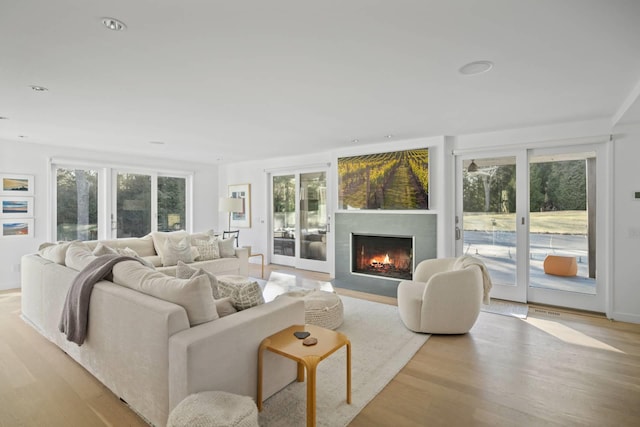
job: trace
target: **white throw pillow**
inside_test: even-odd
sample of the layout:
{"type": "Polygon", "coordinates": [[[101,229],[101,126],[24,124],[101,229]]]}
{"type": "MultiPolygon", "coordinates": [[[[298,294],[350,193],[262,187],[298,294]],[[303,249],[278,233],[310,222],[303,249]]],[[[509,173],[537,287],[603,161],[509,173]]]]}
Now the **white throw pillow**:
{"type": "Polygon", "coordinates": [[[67,250],[72,242],[60,242],[62,243],[47,245],[47,246],[41,244],[41,248],[38,253],[42,257],[46,259],[61,265],[65,265],[65,259],[67,250]]]}
{"type": "Polygon", "coordinates": [[[218,289],[218,282],[216,276],[206,271],[201,268],[194,268],[188,265],[181,261],[177,261],[176,277],[182,279],[189,279],[201,275],[205,275],[209,278],[212,292],[213,299],[219,299],[220,297],[218,289]]]}
{"type": "Polygon", "coordinates": [[[96,246],[93,251],[93,255],[98,256],[106,255],[111,254],[116,254],[118,253],[115,249],[108,246],[101,242],[98,242],[96,246]]]}
{"type": "Polygon", "coordinates": [[[209,277],[202,275],[188,279],[180,279],[166,275],[144,266],[136,261],[125,261],[116,264],[113,268],[113,282],[117,284],[182,306],[186,312],[191,326],[214,320],[219,317],[212,294],[209,277]]]}
{"type": "Polygon", "coordinates": [[[184,238],[188,238],[189,234],[183,230],[172,232],[152,232],[151,235],[155,249],[157,254],[162,258],[164,257],[164,245],[167,240],[171,240],[177,242],[184,238]]]}
{"type": "Polygon", "coordinates": [[[82,242],[72,242],[68,247],[65,258],[65,265],[70,268],[79,271],[83,270],[89,263],[97,258],[86,244],[82,242]]]}
{"type": "Polygon", "coordinates": [[[161,255],[163,267],[177,265],[178,261],[181,261],[185,263],[191,263],[194,261],[192,253],[192,249],[188,237],[186,237],[176,242],[171,239],[166,239],[163,245],[163,251],[161,255]]]}
{"type": "Polygon", "coordinates": [[[219,251],[220,257],[224,258],[235,257],[235,237],[226,239],[218,240],[219,251]]]}

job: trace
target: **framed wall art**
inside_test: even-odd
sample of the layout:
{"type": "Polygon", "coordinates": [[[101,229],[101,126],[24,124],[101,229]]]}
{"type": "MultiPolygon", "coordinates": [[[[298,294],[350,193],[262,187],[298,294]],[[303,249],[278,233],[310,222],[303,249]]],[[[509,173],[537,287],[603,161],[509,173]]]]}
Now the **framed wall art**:
{"type": "Polygon", "coordinates": [[[5,196],[0,196],[0,218],[31,218],[34,216],[33,211],[34,201],[34,197],[5,196]]]}
{"type": "Polygon", "coordinates": [[[243,208],[241,212],[233,212],[231,215],[231,219],[230,223],[232,228],[251,228],[251,196],[250,191],[251,187],[250,184],[238,184],[236,185],[229,185],[228,190],[228,196],[234,198],[239,198],[243,200],[243,208]]]}
{"type": "Polygon", "coordinates": [[[34,193],[34,176],[32,175],[9,174],[5,173],[0,173],[0,196],[32,196],[34,193]]]}
{"type": "Polygon", "coordinates": [[[34,219],[0,219],[0,238],[10,238],[29,237],[33,237],[34,233],[33,231],[34,227],[34,219]]]}
{"type": "Polygon", "coordinates": [[[427,148],[420,148],[393,152],[369,154],[350,157],[338,158],[339,202],[339,209],[414,210],[429,209],[429,157],[427,148]]]}

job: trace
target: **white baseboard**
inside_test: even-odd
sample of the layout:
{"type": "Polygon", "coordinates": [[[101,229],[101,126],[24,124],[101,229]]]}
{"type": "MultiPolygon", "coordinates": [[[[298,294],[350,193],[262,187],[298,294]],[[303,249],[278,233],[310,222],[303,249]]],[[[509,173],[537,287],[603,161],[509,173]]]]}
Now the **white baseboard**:
{"type": "Polygon", "coordinates": [[[613,320],[626,322],[640,324],[640,315],[627,313],[613,312],[612,318],[613,320]]]}

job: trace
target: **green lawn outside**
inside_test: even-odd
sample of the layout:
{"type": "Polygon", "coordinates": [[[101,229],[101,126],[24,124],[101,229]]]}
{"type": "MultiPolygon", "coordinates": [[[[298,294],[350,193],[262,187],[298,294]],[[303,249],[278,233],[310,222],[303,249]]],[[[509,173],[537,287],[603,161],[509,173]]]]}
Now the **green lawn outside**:
{"type": "MultiPolygon", "coordinates": [[[[549,212],[534,212],[530,213],[530,232],[534,233],[587,235],[587,211],[551,211],[549,212]]],[[[495,225],[495,230],[508,231],[515,231],[516,218],[515,213],[464,213],[464,231],[493,231],[495,225]]]]}

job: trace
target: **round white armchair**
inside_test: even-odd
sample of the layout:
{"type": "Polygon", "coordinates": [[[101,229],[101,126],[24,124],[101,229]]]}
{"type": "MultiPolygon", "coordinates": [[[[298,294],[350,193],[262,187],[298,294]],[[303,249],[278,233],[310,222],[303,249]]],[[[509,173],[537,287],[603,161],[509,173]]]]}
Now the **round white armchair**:
{"type": "Polygon", "coordinates": [[[475,323],[478,317],[484,293],[488,291],[491,286],[489,278],[483,263],[476,258],[468,256],[462,257],[424,260],[418,264],[415,270],[412,281],[401,281],[398,287],[398,305],[400,317],[407,328],[416,332],[440,334],[460,334],[467,333],[475,323]]]}

